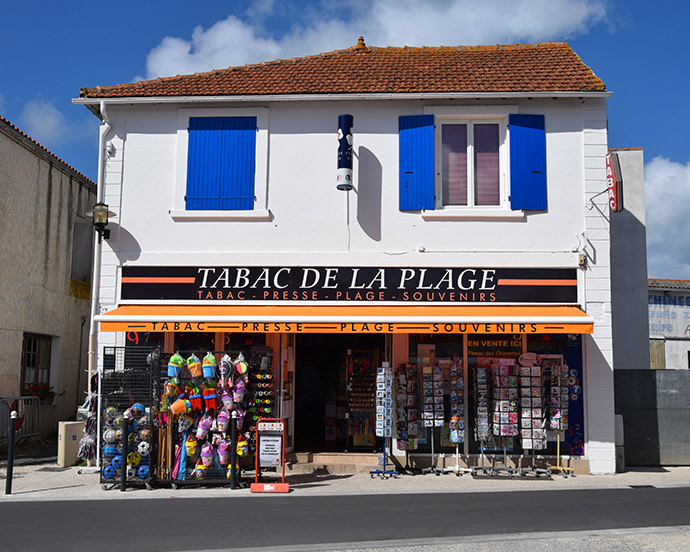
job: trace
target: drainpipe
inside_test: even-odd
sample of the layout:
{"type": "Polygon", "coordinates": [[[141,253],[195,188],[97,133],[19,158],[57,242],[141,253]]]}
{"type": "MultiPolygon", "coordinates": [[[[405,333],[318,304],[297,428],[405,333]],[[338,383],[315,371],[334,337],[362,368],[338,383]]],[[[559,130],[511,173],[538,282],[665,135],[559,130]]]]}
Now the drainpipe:
{"type": "MultiPolygon", "coordinates": [[[[100,292],[100,279],[101,257],[103,241],[94,239],[92,278],[91,307],[88,360],[88,372],[89,376],[88,389],[89,393],[93,393],[92,384],[92,377],[97,371],[97,324],[94,317],[98,314],[98,308],[100,292]]],[[[100,128],[99,135],[99,154],[97,182],[97,202],[104,202],[105,194],[105,168],[109,149],[106,137],[112,128],[106,112],[105,101],[100,101],[100,110],[103,123],[100,128]]],[[[100,376],[98,380],[97,427],[100,427],[101,396],[100,398],[101,380],[100,376]]],[[[97,431],[97,448],[96,467],[100,468],[100,431],[97,431]]]]}

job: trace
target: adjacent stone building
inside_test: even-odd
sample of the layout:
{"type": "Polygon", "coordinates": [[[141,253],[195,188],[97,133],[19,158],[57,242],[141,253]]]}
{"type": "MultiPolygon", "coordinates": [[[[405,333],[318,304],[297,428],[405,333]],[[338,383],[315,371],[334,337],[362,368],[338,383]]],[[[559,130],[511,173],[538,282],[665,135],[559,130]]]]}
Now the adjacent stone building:
{"type": "Polygon", "coordinates": [[[32,139],[7,120],[0,117],[0,248],[0,397],[16,397],[29,394],[47,394],[40,409],[40,432],[45,436],[57,431],[57,422],[75,415],[77,404],[82,400],[87,378],[80,371],[79,359],[86,360],[86,331],[89,312],[92,236],[92,227],[85,214],[94,206],[96,188],[94,183],[32,139]]]}

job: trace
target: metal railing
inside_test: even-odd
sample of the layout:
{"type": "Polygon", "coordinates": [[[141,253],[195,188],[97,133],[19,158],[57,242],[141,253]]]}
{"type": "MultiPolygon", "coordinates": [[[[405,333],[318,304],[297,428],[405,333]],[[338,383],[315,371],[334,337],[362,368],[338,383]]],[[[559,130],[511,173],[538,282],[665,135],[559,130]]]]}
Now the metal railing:
{"type": "Polygon", "coordinates": [[[9,440],[10,414],[13,410],[17,412],[16,427],[16,436],[17,442],[24,439],[30,439],[35,447],[37,442],[44,444],[39,433],[39,410],[40,398],[32,396],[0,398],[0,443],[9,440]]]}

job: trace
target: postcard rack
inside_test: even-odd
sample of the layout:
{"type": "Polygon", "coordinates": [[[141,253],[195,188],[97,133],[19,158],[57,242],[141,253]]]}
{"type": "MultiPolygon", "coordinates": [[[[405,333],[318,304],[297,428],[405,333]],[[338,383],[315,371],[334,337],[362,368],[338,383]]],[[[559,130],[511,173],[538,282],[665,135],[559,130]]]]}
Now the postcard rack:
{"type": "Polygon", "coordinates": [[[459,462],[460,458],[460,445],[464,445],[465,439],[465,387],[464,372],[461,360],[457,356],[452,359],[449,371],[450,395],[450,408],[449,439],[455,446],[455,451],[454,456],[455,462],[455,466],[448,466],[443,469],[443,473],[455,473],[458,477],[464,473],[471,473],[472,469],[468,467],[461,467],[459,462]]]}
{"type": "Polygon", "coordinates": [[[569,367],[561,361],[559,362],[554,359],[546,359],[550,373],[550,396],[549,400],[550,408],[549,428],[556,431],[556,444],[557,448],[556,457],[556,465],[548,465],[549,470],[553,472],[560,472],[564,478],[571,474],[574,478],[573,468],[562,465],[560,445],[561,443],[561,432],[568,429],[568,414],[570,390],[568,381],[569,377],[569,367]]]}
{"type": "Polygon", "coordinates": [[[382,439],[382,452],[379,457],[381,467],[374,470],[370,471],[370,477],[378,476],[383,479],[387,479],[390,477],[398,477],[399,473],[394,469],[388,469],[388,464],[389,456],[388,451],[392,437],[393,410],[392,405],[393,375],[389,362],[383,362],[381,367],[377,367],[376,376],[376,436],[382,439]]]}
{"type": "Polygon", "coordinates": [[[493,471],[491,467],[486,465],[486,457],[485,452],[491,436],[491,427],[489,415],[490,389],[489,372],[487,363],[478,363],[475,370],[475,438],[479,445],[480,458],[479,465],[472,468],[472,475],[475,476],[480,473],[487,475],[493,475],[493,471]]]}
{"type": "Polygon", "coordinates": [[[400,364],[394,376],[395,386],[395,397],[397,420],[395,425],[397,437],[397,449],[405,452],[405,466],[399,469],[414,476],[416,470],[410,466],[410,445],[417,437],[418,426],[417,417],[418,406],[417,391],[417,368],[410,364],[400,364]]]}
{"type": "Polygon", "coordinates": [[[443,473],[443,468],[438,466],[438,458],[435,452],[435,443],[438,437],[438,429],[444,425],[445,416],[445,412],[443,388],[443,372],[440,366],[435,365],[422,367],[422,383],[423,427],[428,431],[430,443],[430,466],[422,468],[421,473],[432,473],[439,475],[443,473]]]}
{"type": "Polygon", "coordinates": [[[522,448],[527,453],[523,458],[529,459],[531,465],[522,467],[520,472],[523,476],[532,474],[537,477],[541,475],[549,476],[552,472],[547,468],[538,468],[536,464],[536,451],[546,449],[546,403],[545,382],[546,370],[537,361],[536,357],[524,355],[519,370],[521,423],[520,430],[520,436],[522,448]]]}

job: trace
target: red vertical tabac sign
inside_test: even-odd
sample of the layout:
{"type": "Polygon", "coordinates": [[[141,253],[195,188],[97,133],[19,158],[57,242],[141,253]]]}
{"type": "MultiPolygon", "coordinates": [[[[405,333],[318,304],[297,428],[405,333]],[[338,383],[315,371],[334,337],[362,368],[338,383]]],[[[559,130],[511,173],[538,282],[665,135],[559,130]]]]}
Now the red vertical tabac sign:
{"type": "Polygon", "coordinates": [[[606,157],[606,175],[609,203],[611,212],[618,212],[622,210],[621,179],[617,156],[608,153],[606,157]]]}

